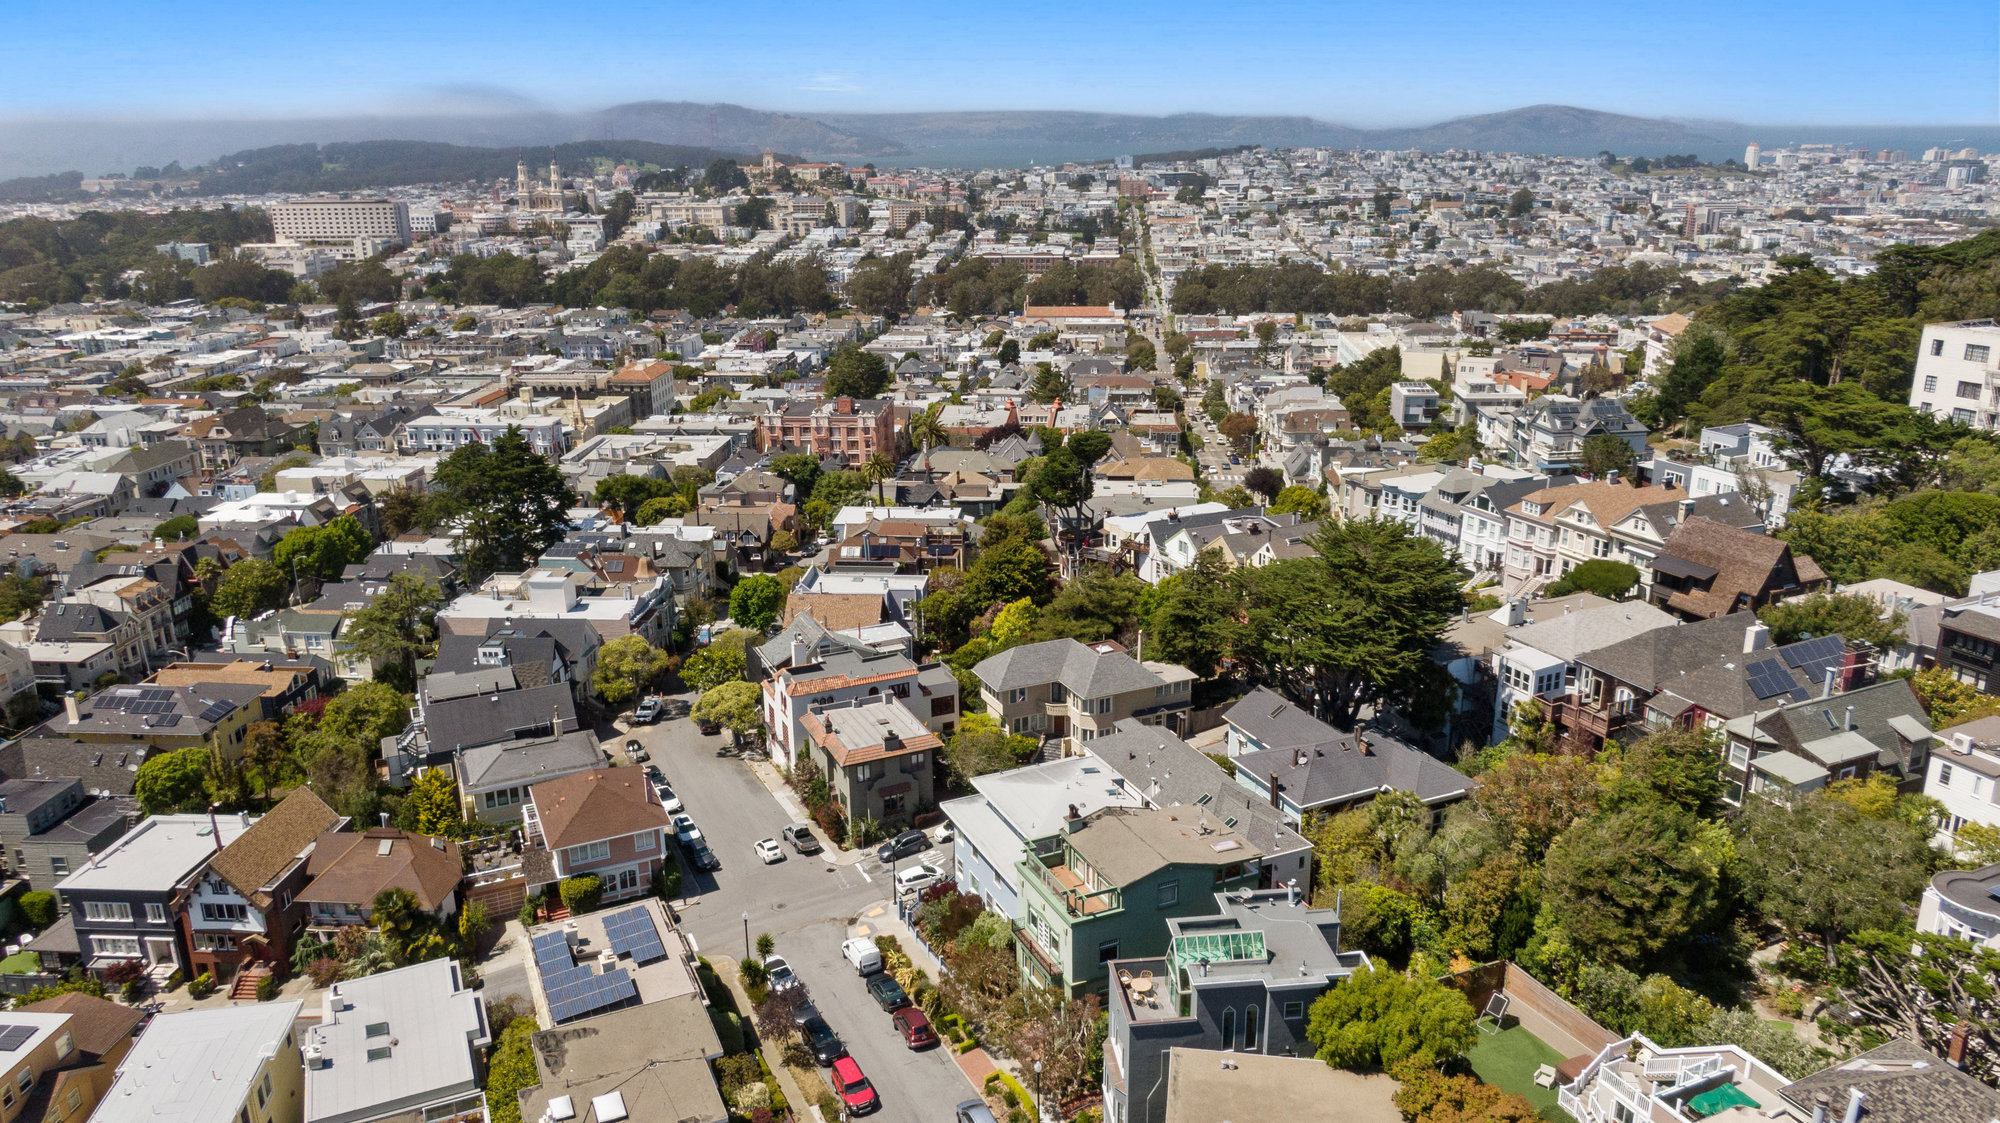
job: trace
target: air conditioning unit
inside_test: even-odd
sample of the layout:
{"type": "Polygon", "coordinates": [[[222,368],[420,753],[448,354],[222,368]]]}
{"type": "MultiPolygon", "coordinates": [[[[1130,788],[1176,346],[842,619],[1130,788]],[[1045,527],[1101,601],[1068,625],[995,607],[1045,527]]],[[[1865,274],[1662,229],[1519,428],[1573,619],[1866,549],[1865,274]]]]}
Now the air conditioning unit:
{"type": "Polygon", "coordinates": [[[329,1066],[321,1044],[318,1040],[309,1038],[302,1051],[306,1068],[310,1070],[323,1069],[329,1066]]]}
{"type": "Polygon", "coordinates": [[[1953,733],[1950,738],[1949,746],[1952,753],[1956,755],[1969,755],[1972,749],[1973,739],[1969,733],[1953,733]]]}

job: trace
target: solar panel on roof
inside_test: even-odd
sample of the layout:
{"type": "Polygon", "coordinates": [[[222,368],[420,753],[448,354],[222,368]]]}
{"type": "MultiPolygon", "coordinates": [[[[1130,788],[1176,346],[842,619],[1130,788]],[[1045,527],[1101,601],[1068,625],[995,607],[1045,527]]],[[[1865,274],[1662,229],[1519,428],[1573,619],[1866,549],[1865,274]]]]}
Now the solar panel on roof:
{"type": "Polygon", "coordinates": [[[36,1031],[33,1027],[13,1025],[0,1026],[0,1052],[10,1052],[19,1048],[33,1037],[36,1031]]]}
{"type": "Polygon", "coordinates": [[[153,723],[155,727],[173,727],[178,725],[181,715],[176,714],[166,714],[157,717],[153,723]]]}
{"type": "Polygon", "coordinates": [[[1844,654],[1845,646],[1843,638],[1837,635],[1827,635],[1802,641],[1780,648],[1778,652],[1791,667],[1801,668],[1813,663],[1821,663],[1844,654]]]}
{"type": "Polygon", "coordinates": [[[233,712],[236,707],[230,702],[215,702],[204,709],[200,715],[200,720],[207,721],[217,721],[233,712]]]}
{"type": "Polygon", "coordinates": [[[1789,674],[1777,659],[1764,659],[1748,665],[1745,669],[1747,680],[1754,694],[1760,700],[1782,695],[1788,695],[1796,685],[1789,674]]]}

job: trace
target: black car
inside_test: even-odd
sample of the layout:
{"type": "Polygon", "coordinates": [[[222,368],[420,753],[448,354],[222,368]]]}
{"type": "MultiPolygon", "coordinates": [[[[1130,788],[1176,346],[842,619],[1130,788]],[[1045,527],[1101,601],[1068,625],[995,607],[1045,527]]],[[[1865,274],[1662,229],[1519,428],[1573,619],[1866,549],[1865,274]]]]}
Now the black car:
{"type": "Polygon", "coordinates": [[[808,1006],[800,1013],[798,1026],[801,1037],[819,1065],[827,1065],[837,1058],[846,1054],[844,1044],[814,1007],[808,1006]]]}
{"type": "Polygon", "coordinates": [[[871,996],[885,1012],[893,1012],[911,1004],[908,995],[900,985],[891,975],[885,971],[871,976],[867,979],[866,986],[871,996]]]}
{"type": "Polygon", "coordinates": [[[883,863],[888,863],[907,856],[920,853],[929,847],[930,843],[926,834],[918,830],[908,830],[899,834],[879,847],[877,853],[878,860],[883,863]]]}
{"type": "Polygon", "coordinates": [[[696,839],[685,846],[690,861],[698,870],[709,871],[719,870],[722,866],[719,859],[702,839],[696,839]]]}

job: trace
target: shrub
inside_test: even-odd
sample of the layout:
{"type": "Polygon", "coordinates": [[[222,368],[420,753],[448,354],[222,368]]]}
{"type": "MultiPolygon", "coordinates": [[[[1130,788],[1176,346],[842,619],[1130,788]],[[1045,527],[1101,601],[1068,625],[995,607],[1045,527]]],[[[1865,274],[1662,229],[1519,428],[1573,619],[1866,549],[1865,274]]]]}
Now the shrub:
{"type": "Polygon", "coordinates": [[[744,1053],[746,1047],[741,1018],[735,1013],[710,1007],[709,1013],[725,1056],[744,1053]]]}
{"type": "Polygon", "coordinates": [[[315,988],[325,989],[340,978],[344,965],[341,961],[330,956],[321,956],[311,961],[306,967],[305,972],[315,988]]]}
{"type": "Polygon", "coordinates": [[[192,980],[188,985],[189,997],[198,1000],[204,999],[213,993],[216,988],[216,982],[212,974],[207,971],[192,980]]]}
{"type": "Polygon", "coordinates": [[[1803,1014],[1807,999],[1807,995],[1799,989],[1787,986],[1779,988],[1772,998],[1773,1009],[1788,1018],[1800,1018],[1803,1014]]]}
{"type": "Polygon", "coordinates": [[[739,977],[746,991],[754,991],[765,986],[768,979],[768,970],[761,962],[752,959],[741,962],[739,966],[739,977]]]}
{"type": "Polygon", "coordinates": [[[727,1055],[715,1062],[718,1082],[724,1095],[732,1098],[743,1088],[754,1084],[760,1085],[763,1078],[763,1068],[756,1054],[727,1055]]]}
{"type": "Polygon", "coordinates": [[[500,1035],[490,1061],[486,1092],[490,1100],[489,1111],[493,1123],[521,1123],[518,1096],[519,1090],[539,1083],[539,1075],[534,1062],[532,1036],[538,1027],[533,1018],[518,1018],[500,1035]]]}
{"type": "Polygon", "coordinates": [[[256,997],[259,1002],[267,1002],[275,998],[278,992],[279,986],[276,975],[266,975],[259,979],[256,989],[256,997]]]}
{"type": "Polygon", "coordinates": [[[537,921],[541,902],[537,896],[527,898],[517,914],[517,919],[524,929],[533,927],[537,921]]]}
{"type": "Polygon", "coordinates": [[[595,875],[587,874],[564,879],[560,884],[560,895],[564,905],[573,916],[594,910],[601,899],[603,890],[601,879],[595,875]]]}
{"type": "Polygon", "coordinates": [[[731,1104],[737,1114],[748,1115],[755,1111],[769,1111],[771,1106],[771,1097],[768,1087],[760,1081],[740,1087],[731,1098],[731,1104]]]}
{"type": "Polygon", "coordinates": [[[57,896],[51,891],[40,890],[23,893],[18,901],[18,906],[29,924],[38,930],[44,929],[55,922],[58,913],[57,896]]]}
{"type": "Polygon", "coordinates": [[[818,1105],[822,1118],[829,1121],[841,1119],[841,1108],[840,1101],[829,1091],[819,1096],[818,1105]]]}
{"type": "Polygon", "coordinates": [[[105,983],[115,986],[120,986],[144,978],[144,968],[138,960],[131,960],[117,963],[102,970],[101,976],[105,983]]]}
{"type": "Polygon", "coordinates": [[[120,988],[121,998],[129,1004],[135,1004],[145,995],[145,983],[140,979],[129,979],[120,988]]]}

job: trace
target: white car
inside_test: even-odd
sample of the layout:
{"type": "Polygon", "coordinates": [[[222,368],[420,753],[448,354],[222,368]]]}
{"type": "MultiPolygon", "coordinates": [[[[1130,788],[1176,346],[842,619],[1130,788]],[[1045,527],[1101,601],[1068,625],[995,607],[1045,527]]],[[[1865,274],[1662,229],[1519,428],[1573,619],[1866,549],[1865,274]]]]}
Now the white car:
{"type": "Polygon", "coordinates": [[[779,843],[774,839],[767,838],[754,843],[755,852],[765,864],[773,864],[785,860],[786,856],[779,843]]]}
{"type": "Polygon", "coordinates": [[[688,814],[678,814],[673,817],[672,824],[676,838],[680,841],[682,845],[687,845],[702,838],[702,833],[688,814]]]}
{"type": "Polygon", "coordinates": [[[895,877],[897,894],[915,892],[927,888],[944,879],[945,875],[941,868],[927,863],[920,863],[909,868],[898,871],[895,877]]]}
{"type": "Polygon", "coordinates": [[[653,788],[661,802],[662,808],[670,814],[683,812],[684,806],[671,787],[664,779],[653,781],[653,788]]]}
{"type": "Polygon", "coordinates": [[[764,965],[766,969],[770,988],[774,990],[785,990],[801,986],[801,982],[783,957],[774,954],[764,958],[764,965]]]}

